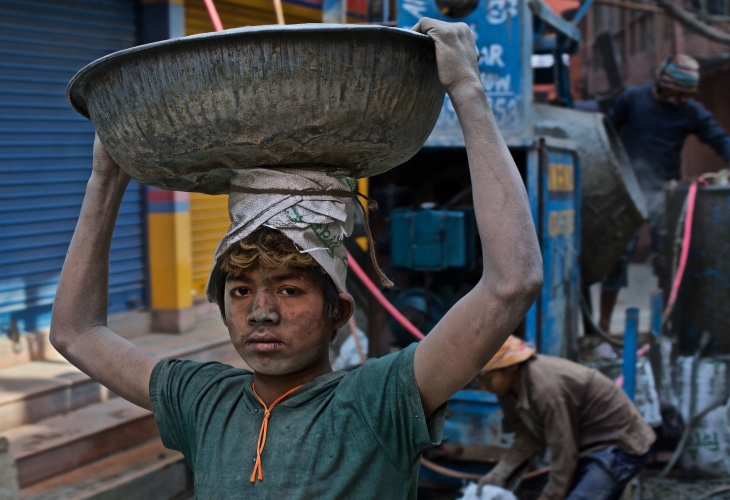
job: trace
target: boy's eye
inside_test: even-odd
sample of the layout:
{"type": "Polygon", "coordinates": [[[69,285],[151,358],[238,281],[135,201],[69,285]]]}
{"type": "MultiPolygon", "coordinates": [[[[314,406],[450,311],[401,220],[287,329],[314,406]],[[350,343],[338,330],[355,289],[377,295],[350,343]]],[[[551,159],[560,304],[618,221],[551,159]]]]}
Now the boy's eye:
{"type": "Polygon", "coordinates": [[[287,296],[294,296],[300,293],[296,288],[290,287],[286,287],[281,290],[281,294],[287,296]]]}
{"type": "Polygon", "coordinates": [[[231,290],[231,295],[234,296],[244,296],[250,293],[250,290],[246,287],[237,287],[231,290]]]}

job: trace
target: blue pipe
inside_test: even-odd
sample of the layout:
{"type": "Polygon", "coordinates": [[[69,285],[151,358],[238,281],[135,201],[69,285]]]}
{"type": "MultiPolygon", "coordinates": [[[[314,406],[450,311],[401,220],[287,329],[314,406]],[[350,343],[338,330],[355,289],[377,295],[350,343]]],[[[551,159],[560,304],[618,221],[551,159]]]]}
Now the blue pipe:
{"type": "Polygon", "coordinates": [[[623,358],[623,389],[630,400],[634,401],[635,395],[638,334],[639,308],[628,308],[626,311],[626,320],[624,337],[623,358]]]}
{"type": "Polygon", "coordinates": [[[652,334],[657,337],[661,336],[662,332],[662,325],[663,303],[663,292],[657,292],[651,296],[651,306],[652,320],[651,325],[652,334]]]}
{"type": "Polygon", "coordinates": [[[591,6],[594,0],[586,0],[580,8],[572,20],[571,22],[575,27],[579,23],[586,14],[588,10],[591,6]]]}

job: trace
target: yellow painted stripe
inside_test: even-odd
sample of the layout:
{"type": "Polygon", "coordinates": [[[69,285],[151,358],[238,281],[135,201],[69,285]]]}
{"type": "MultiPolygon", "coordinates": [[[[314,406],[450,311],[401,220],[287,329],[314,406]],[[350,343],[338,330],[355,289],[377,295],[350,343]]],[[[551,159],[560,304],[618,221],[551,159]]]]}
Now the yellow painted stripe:
{"type": "Polygon", "coordinates": [[[153,213],[148,215],[149,250],[151,287],[151,304],[153,309],[179,310],[192,306],[192,264],[190,218],[190,212],[177,212],[179,213],[157,214],[153,213]]]}
{"type": "Polygon", "coordinates": [[[198,193],[191,193],[190,204],[192,247],[192,284],[196,299],[205,298],[205,289],[208,277],[213,261],[214,252],[221,238],[227,233],[230,222],[228,215],[228,195],[211,196],[198,193]]]}
{"type": "MultiPolygon", "coordinates": [[[[369,178],[361,178],[357,180],[357,188],[359,192],[366,196],[369,196],[369,178]]],[[[368,240],[366,236],[356,237],[355,241],[358,245],[363,251],[367,252],[369,247],[368,244],[368,240]]]]}
{"type": "MultiPolygon", "coordinates": [[[[246,26],[273,24],[277,23],[274,7],[273,0],[216,0],[215,4],[224,29],[228,29],[246,26]]],[[[190,35],[214,31],[207,11],[202,0],[185,0],[185,35],[190,35]]],[[[284,16],[287,24],[312,23],[321,22],[322,13],[320,8],[295,5],[283,0],[284,16]]]]}

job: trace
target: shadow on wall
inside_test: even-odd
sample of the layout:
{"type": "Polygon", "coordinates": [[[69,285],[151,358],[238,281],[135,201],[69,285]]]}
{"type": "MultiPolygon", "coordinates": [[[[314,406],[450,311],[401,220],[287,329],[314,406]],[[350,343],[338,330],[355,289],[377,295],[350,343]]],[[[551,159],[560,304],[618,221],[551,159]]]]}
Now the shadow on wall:
{"type": "Polygon", "coordinates": [[[53,302],[60,272],[42,274],[35,274],[25,278],[10,278],[0,283],[0,332],[8,336],[14,332],[20,333],[40,331],[49,327],[53,302]]]}

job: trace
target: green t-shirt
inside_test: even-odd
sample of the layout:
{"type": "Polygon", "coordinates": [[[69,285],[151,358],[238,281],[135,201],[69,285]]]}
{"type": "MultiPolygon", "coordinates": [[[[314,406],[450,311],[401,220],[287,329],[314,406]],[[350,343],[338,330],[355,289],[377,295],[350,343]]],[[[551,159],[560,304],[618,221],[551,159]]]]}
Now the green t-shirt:
{"type": "Polygon", "coordinates": [[[196,499],[224,500],[229,499],[415,499],[420,458],[423,450],[441,442],[445,404],[426,422],[414,373],[415,344],[400,352],[366,362],[363,366],[350,372],[334,372],[319,377],[306,384],[278,404],[271,412],[265,449],[262,454],[263,481],[249,482],[255,462],[257,441],[263,418],[263,408],[252,392],[253,373],[218,363],[203,363],[170,359],[161,361],[154,368],[150,382],[150,395],[155,417],[165,446],[182,452],[194,472],[196,499]]]}

